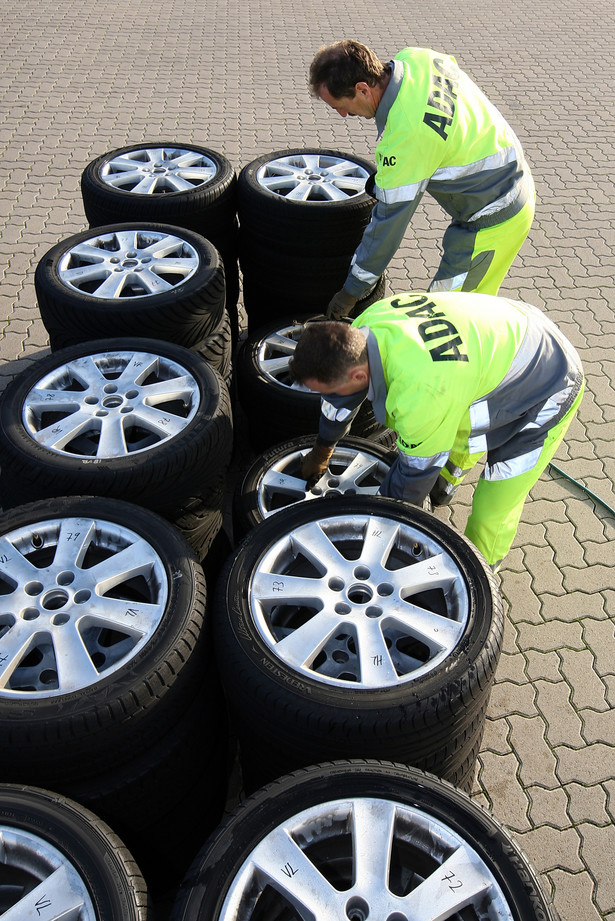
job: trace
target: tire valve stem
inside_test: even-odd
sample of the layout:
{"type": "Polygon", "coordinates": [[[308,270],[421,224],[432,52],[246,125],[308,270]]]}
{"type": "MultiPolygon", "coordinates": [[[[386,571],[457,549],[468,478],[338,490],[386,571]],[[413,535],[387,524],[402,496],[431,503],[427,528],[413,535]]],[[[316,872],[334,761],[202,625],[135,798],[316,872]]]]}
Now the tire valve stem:
{"type": "Polygon", "coordinates": [[[31,542],[32,546],[36,549],[42,548],[44,544],[44,539],[40,534],[36,533],[32,535],[31,542]]]}

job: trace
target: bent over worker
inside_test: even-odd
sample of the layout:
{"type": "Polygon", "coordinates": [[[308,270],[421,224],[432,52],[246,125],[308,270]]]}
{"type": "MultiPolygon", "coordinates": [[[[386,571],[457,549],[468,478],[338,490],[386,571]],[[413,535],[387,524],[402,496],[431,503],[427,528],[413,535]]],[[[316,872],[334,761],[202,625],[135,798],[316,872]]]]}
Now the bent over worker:
{"type": "Polygon", "coordinates": [[[372,50],[357,41],[345,40],[320,48],[310,67],[310,91],[343,116],[375,118],[378,135],[375,157],[377,168],[373,191],[377,200],[370,222],[354,255],[343,288],[333,296],[326,312],[331,319],[343,317],[372,289],[400,245],[406,229],[424,193],[428,191],[452,218],[442,240],[443,254],[430,291],[475,291],[495,295],[528,233],[534,216],[535,191],[531,173],[516,135],[502,115],[450,55],[423,48],[404,48],[390,63],[382,63],[372,50]]]}
{"type": "Polygon", "coordinates": [[[370,399],[376,419],[396,432],[398,453],[379,490],[381,495],[420,505],[430,493],[437,504],[446,504],[468,470],[486,453],[486,463],[475,490],[465,533],[495,571],[512,544],[526,497],[558,447],[580,403],[585,382],[578,353],[562,333],[540,310],[524,303],[488,295],[463,293],[404,293],[369,306],[352,323],[326,320],[307,323],[289,364],[294,379],[322,395],[318,438],[303,462],[302,475],[311,482],[325,473],[336,442],[345,435],[362,401],[370,399]],[[464,470],[449,462],[451,453],[465,457],[464,470]]]}

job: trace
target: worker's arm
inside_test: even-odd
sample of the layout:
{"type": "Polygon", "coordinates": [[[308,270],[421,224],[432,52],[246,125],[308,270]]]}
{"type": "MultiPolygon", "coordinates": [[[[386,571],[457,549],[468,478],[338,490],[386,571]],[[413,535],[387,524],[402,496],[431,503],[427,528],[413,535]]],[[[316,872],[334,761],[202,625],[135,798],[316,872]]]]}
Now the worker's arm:
{"type": "Polygon", "coordinates": [[[330,458],[338,441],[346,435],[350,428],[351,424],[367,394],[367,389],[355,395],[342,397],[332,395],[321,398],[321,414],[319,424],[319,433],[313,447],[303,460],[301,467],[302,476],[309,483],[315,482],[326,472],[330,458]]]}
{"type": "Polygon", "coordinates": [[[388,264],[398,250],[408,225],[427,185],[427,181],[417,189],[413,199],[388,203],[378,200],[372,212],[371,220],[365,230],[361,241],[352,259],[350,270],[344,285],[344,290],[349,294],[358,298],[364,297],[379,279],[388,264]]]}
{"type": "Polygon", "coordinates": [[[388,472],[379,489],[379,494],[391,498],[400,499],[412,504],[421,506],[435,484],[441,470],[448,458],[450,451],[427,457],[410,456],[399,449],[398,455],[388,472]]]}

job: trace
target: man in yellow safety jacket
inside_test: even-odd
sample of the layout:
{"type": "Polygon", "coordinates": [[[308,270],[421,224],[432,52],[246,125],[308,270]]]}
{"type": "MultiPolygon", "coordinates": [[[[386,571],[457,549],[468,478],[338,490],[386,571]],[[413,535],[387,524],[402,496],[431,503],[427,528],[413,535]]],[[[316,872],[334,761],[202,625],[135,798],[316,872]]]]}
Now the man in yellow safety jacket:
{"type": "Polygon", "coordinates": [[[450,55],[412,46],[403,50],[386,65],[369,48],[356,41],[346,40],[320,48],[310,67],[310,91],[342,115],[375,118],[378,135],[375,157],[377,169],[372,192],[377,199],[370,222],[354,255],[344,287],[331,300],[326,314],[333,319],[348,315],[357,302],[372,289],[397,250],[422,195],[428,191],[453,219],[444,234],[442,259],[429,289],[433,291],[475,291],[495,295],[528,233],[534,216],[535,194],[533,180],[518,139],[502,115],[450,55]]]}
{"type": "Polygon", "coordinates": [[[303,462],[302,475],[312,483],[325,473],[336,442],[345,435],[363,399],[370,399],[376,419],[398,433],[398,454],[379,490],[380,494],[420,505],[440,480],[450,496],[467,471],[486,453],[486,465],[476,488],[465,533],[492,566],[497,568],[514,539],[525,498],[557,449],[582,398],[584,379],[579,355],[559,329],[539,309],[517,301],[482,294],[448,293],[403,293],[376,303],[362,312],[352,323],[326,320],[307,322],[289,364],[294,380],[323,395],[318,438],[303,462]],[[465,458],[463,470],[456,467],[456,457],[465,458]]]}

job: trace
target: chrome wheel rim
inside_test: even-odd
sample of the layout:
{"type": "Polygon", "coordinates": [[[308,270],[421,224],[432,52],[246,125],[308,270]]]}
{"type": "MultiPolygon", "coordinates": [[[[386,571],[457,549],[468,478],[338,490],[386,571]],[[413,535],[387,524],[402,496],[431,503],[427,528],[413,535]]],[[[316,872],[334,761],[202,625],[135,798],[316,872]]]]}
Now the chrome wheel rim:
{"type": "Polygon", "coordinates": [[[256,357],[257,365],[262,374],[272,382],[281,386],[307,393],[316,393],[308,388],[292,381],[289,369],[289,361],[303,332],[304,324],[300,323],[290,324],[272,332],[262,339],[258,344],[256,357]]]}
{"type": "Polygon", "coordinates": [[[324,496],[345,495],[376,495],[389,469],[389,464],[366,448],[359,449],[339,443],[334,450],[327,470],[309,490],[300,473],[301,464],[309,449],[290,450],[264,470],[256,486],[256,502],[260,517],[264,519],[279,510],[295,503],[324,496]]]}
{"type": "Polygon", "coordinates": [[[219,921],[259,921],[281,919],[335,918],[347,921],[431,921],[435,918],[465,918],[464,907],[475,906],[471,916],[489,921],[512,921],[513,916],[495,876],[477,851],[456,832],[424,811],[388,799],[356,798],[321,803],[285,820],[259,842],[234,877],[219,915],[219,921]]]}
{"type": "Polygon", "coordinates": [[[47,914],[50,919],[69,918],[79,921],[95,921],[98,917],[90,898],[86,884],[77,870],[58,849],[37,835],[0,824],[0,850],[2,854],[3,880],[0,884],[0,915],[8,921],[16,921],[27,918],[42,918],[47,914]]]}
{"type": "Polygon", "coordinates": [[[163,563],[159,555],[141,535],[117,523],[84,517],[68,517],[40,521],[9,531],[0,537],[0,591],[3,601],[0,613],[0,697],[29,699],[54,697],[79,691],[94,685],[130,662],[149,641],[163,618],[168,596],[168,584],[163,563]]]}
{"type": "Polygon", "coordinates": [[[179,236],[153,230],[123,228],[92,237],[77,244],[66,251],[58,261],[58,276],[62,284],[73,291],[102,300],[115,300],[159,295],[173,290],[193,277],[200,264],[199,254],[193,246],[179,236]]]}
{"type": "Polygon", "coordinates": [[[383,515],[337,515],[296,526],[273,543],[258,560],[249,586],[250,610],[259,633],[274,657],[283,661],[287,668],[321,683],[369,689],[395,686],[418,679],[441,665],[461,641],[469,620],[469,598],[466,583],[458,565],[445,546],[416,526],[383,515]]]}
{"type": "Polygon", "coordinates": [[[58,455],[104,459],[129,456],[157,447],[182,433],[198,412],[200,401],[199,387],[194,377],[181,364],[154,353],[126,350],[89,354],[62,364],[42,377],[27,394],[22,409],[22,419],[25,430],[37,444],[58,455]]]}
{"type": "Polygon", "coordinates": [[[256,175],[257,181],[263,189],[293,201],[319,203],[346,201],[364,192],[366,182],[370,175],[369,171],[355,162],[344,158],[316,153],[305,153],[281,157],[270,161],[258,169],[256,175]]]}
{"type": "Polygon", "coordinates": [[[104,184],[120,191],[143,195],[154,195],[177,192],[190,192],[207,184],[216,176],[218,169],[215,162],[207,156],[194,150],[172,147],[153,147],[125,152],[111,159],[102,165],[99,175],[104,184]]]}

